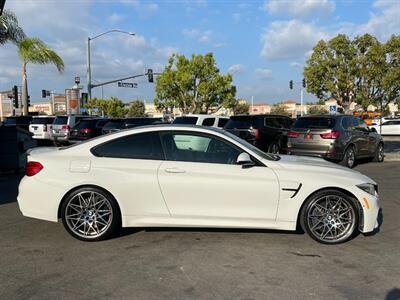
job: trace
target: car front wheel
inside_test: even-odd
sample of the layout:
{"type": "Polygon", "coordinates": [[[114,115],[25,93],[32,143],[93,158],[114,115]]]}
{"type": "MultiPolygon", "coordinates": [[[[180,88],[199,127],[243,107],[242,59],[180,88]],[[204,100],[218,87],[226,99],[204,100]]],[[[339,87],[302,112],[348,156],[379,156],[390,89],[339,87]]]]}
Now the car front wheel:
{"type": "Polygon", "coordinates": [[[313,239],[321,243],[328,244],[336,244],[345,242],[353,238],[358,231],[358,215],[356,206],[351,198],[342,192],[334,190],[328,190],[317,193],[307,200],[301,212],[300,219],[301,225],[304,231],[308,233],[313,239]]]}
{"type": "Polygon", "coordinates": [[[97,241],[105,239],[111,236],[119,226],[120,223],[119,212],[116,202],[111,195],[99,189],[90,187],[86,187],[77,190],[68,195],[62,204],[61,209],[61,215],[63,224],[66,230],[75,238],[85,241],[97,241]]]}

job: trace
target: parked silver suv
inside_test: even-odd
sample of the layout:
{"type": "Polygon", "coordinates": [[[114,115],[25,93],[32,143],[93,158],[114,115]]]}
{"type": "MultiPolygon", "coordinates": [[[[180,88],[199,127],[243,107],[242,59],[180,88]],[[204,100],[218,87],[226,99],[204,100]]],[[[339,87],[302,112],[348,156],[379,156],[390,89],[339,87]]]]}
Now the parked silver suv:
{"type": "Polygon", "coordinates": [[[88,118],[90,116],[84,115],[70,115],[66,116],[64,115],[62,116],[56,116],[56,117],[52,125],[51,135],[51,139],[53,140],[55,144],[64,144],[68,142],[70,135],[71,128],[80,120],[84,118],[88,118]]]}
{"type": "Polygon", "coordinates": [[[339,162],[351,168],[355,165],[356,160],[360,158],[372,158],[376,161],[381,162],[384,160],[384,146],[382,137],[373,129],[369,129],[362,119],[349,115],[339,115],[329,116],[323,115],[321,116],[310,116],[298,118],[292,127],[292,129],[288,134],[288,154],[302,155],[322,157],[328,160],[339,162]]]}

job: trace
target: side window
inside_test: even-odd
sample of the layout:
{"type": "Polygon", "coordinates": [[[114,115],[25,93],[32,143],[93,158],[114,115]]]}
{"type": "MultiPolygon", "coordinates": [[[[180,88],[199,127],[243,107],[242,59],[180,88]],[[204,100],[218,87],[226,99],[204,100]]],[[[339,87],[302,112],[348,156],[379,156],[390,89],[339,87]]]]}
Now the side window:
{"type": "Polygon", "coordinates": [[[215,121],[215,118],[207,118],[203,120],[202,125],[203,126],[213,126],[215,121]]]}
{"type": "Polygon", "coordinates": [[[236,164],[237,158],[242,151],[237,147],[219,139],[209,135],[193,133],[183,133],[161,133],[161,138],[167,160],[193,162],[225,164],[236,164]]]}
{"type": "Polygon", "coordinates": [[[223,128],[229,120],[230,119],[224,118],[220,118],[218,121],[218,127],[223,128]]]}
{"type": "Polygon", "coordinates": [[[90,150],[95,156],[102,157],[122,158],[139,159],[162,160],[164,159],[163,151],[161,145],[158,133],[150,132],[152,133],[145,133],[135,134],[115,139],[95,147],[90,150]]]}
{"type": "Polygon", "coordinates": [[[368,131],[368,128],[364,121],[360,119],[356,118],[353,119],[356,119],[357,122],[356,129],[362,131],[368,131]]]}
{"type": "Polygon", "coordinates": [[[351,118],[347,117],[344,117],[342,121],[342,125],[344,129],[349,130],[351,130],[352,125],[351,118]]]}

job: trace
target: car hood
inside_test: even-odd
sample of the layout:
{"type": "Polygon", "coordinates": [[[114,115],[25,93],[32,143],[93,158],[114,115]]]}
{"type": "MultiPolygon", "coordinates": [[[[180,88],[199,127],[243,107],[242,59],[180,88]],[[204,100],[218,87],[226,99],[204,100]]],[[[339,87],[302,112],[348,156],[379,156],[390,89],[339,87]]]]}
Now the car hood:
{"type": "Polygon", "coordinates": [[[280,168],[288,170],[292,170],[298,172],[303,172],[312,173],[319,177],[319,173],[324,176],[332,176],[346,178],[353,180],[359,181],[365,183],[371,183],[376,184],[373,180],[357,171],[351,169],[334,163],[329,162],[321,158],[307,157],[303,156],[287,155],[280,155],[281,159],[277,162],[280,168]]]}

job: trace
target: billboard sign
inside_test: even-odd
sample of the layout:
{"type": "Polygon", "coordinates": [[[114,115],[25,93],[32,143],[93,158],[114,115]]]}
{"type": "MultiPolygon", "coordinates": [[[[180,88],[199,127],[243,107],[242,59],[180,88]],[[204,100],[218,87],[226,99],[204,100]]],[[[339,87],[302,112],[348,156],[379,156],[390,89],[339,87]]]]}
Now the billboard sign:
{"type": "Polygon", "coordinates": [[[80,112],[80,90],[78,89],[66,89],[65,92],[67,108],[67,113],[68,115],[73,114],[79,114],[80,112]]]}

